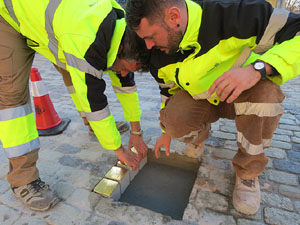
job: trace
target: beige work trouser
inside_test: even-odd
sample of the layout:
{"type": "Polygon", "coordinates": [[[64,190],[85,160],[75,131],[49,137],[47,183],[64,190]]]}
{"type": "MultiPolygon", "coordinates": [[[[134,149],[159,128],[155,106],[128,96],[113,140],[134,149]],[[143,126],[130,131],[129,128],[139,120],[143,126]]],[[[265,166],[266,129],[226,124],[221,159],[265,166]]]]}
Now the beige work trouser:
{"type": "Polygon", "coordinates": [[[217,106],[211,104],[206,100],[194,100],[187,92],[182,90],[178,92],[167,101],[165,108],[161,110],[160,117],[161,127],[173,138],[179,139],[186,143],[198,144],[206,140],[209,136],[210,124],[216,121],[220,118],[226,118],[235,120],[238,133],[238,150],[233,159],[233,163],[234,169],[238,176],[244,179],[251,179],[256,177],[263,172],[268,161],[262,150],[268,147],[272,138],[273,134],[279,123],[279,120],[283,112],[281,104],[285,97],[279,86],[268,80],[258,82],[255,86],[250,89],[243,92],[234,103],[229,104],[222,102],[217,106]]]}
{"type": "MultiPolygon", "coordinates": [[[[25,39],[17,32],[0,16],[0,110],[19,106],[27,104],[30,102],[29,86],[29,78],[35,51],[34,51],[26,45],[25,39]]],[[[9,171],[7,175],[7,179],[10,184],[14,186],[18,186],[25,185],[35,180],[39,177],[39,172],[36,166],[36,162],[38,158],[38,149],[21,156],[13,158],[9,158],[9,171]]]]}

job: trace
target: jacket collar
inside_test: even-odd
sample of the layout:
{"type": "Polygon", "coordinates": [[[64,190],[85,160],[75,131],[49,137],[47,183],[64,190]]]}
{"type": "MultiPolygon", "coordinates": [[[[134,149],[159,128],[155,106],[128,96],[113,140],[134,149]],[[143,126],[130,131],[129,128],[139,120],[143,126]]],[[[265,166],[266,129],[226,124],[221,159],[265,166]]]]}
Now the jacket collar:
{"type": "Polygon", "coordinates": [[[188,19],[187,28],[183,37],[182,41],[181,41],[179,46],[179,50],[190,50],[191,48],[200,46],[198,42],[198,36],[201,22],[202,12],[200,5],[190,0],[186,0],[186,2],[188,13],[188,19]]]}

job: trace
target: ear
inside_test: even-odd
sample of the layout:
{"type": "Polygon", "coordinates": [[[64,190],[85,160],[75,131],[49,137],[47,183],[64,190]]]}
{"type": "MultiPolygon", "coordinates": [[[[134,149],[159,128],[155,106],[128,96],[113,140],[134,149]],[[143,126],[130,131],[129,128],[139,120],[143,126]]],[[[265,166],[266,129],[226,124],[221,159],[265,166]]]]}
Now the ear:
{"type": "Polygon", "coordinates": [[[118,51],[117,55],[118,54],[120,54],[121,53],[123,49],[123,45],[120,44],[118,51]]]}
{"type": "Polygon", "coordinates": [[[177,24],[181,24],[181,15],[180,11],[178,7],[173,7],[166,9],[165,14],[165,21],[168,26],[174,29],[177,28],[177,24]]]}

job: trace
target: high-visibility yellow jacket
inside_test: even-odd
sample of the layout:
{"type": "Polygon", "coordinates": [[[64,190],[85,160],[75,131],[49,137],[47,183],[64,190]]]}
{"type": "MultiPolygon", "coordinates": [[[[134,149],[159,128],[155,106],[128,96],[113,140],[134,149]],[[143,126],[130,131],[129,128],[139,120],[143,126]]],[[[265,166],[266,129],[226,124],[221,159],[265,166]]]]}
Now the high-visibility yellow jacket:
{"type": "MultiPolygon", "coordinates": [[[[102,146],[107,149],[118,149],[121,145],[121,139],[113,117],[108,107],[107,99],[104,93],[106,86],[105,82],[102,78],[103,73],[108,71],[116,94],[122,105],[126,121],[139,121],[141,112],[139,106],[137,92],[132,73],[124,78],[109,70],[115,61],[126,26],[123,8],[114,0],[43,0],[0,0],[0,15],[26,39],[27,45],[47,58],[56,65],[70,72],[76,95],[73,99],[77,109],[84,111],[87,118],[102,146]]],[[[1,125],[0,132],[5,129],[6,136],[11,136],[10,134],[15,128],[9,125],[20,126],[24,124],[31,124],[26,132],[27,136],[20,138],[17,142],[13,137],[1,140],[4,149],[14,149],[15,154],[8,154],[12,157],[24,153],[25,149],[39,137],[35,131],[33,115],[29,114],[20,118],[13,118],[5,122],[5,126],[1,125]],[[24,122],[17,124],[20,119],[24,122]]]]}
{"type": "Polygon", "coordinates": [[[188,25],[182,40],[179,46],[179,51],[175,54],[169,56],[157,49],[152,49],[151,60],[151,73],[160,85],[163,107],[165,100],[176,92],[181,88],[189,92],[194,99],[206,99],[211,103],[216,105],[219,104],[219,98],[215,95],[209,96],[207,91],[214,81],[225,72],[235,66],[246,66],[258,59],[266,62],[274,67],[274,73],[280,73],[276,76],[270,76],[267,78],[280,85],[300,74],[300,15],[288,12],[287,10],[273,9],[269,3],[261,0],[242,1],[231,0],[221,1],[217,0],[201,1],[194,1],[186,0],[188,15],[188,25]]]}

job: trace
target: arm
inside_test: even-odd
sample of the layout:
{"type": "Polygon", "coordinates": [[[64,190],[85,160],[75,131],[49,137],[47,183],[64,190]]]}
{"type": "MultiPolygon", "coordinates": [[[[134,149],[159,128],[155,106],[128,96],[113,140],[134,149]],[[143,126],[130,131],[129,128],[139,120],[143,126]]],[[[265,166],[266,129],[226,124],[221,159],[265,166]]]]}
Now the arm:
{"type": "MultiPolygon", "coordinates": [[[[140,119],[141,111],[139,107],[139,101],[135,84],[134,79],[134,73],[129,73],[125,78],[111,71],[109,71],[110,78],[112,82],[112,85],[117,97],[122,105],[125,120],[130,122],[131,130],[133,133],[141,131],[140,123],[140,119]]],[[[142,158],[147,154],[148,148],[146,144],[143,139],[142,135],[131,134],[128,145],[129,149],[133,146],[136,148],[142,158]]]]}
{"type": "MultiPolygon", "coordinates": [[[[267,78],[271,80],[279,85],[297,76],[300,72],[299,68],[300,64],[300,38],[299,34],[300,26],[300,15],[291,13],[285,10],[274,9],[273,11],[267,10],[270,14],[264,15],[260,15],[256,18],[259,23],[257,24],[266,24],[262,26],[263,30],[256,30],[255,35],[257,37],[256,41],[256,45],[252,46],[254,52],[261,54],[257,59],[266,63],[267,78]],[[273,71],[278,71],[278,74],[272,74],[272,68],[276,68],[273,71]]],[[[260,80],[256,72],[251,66],[247,66],[244,68],[236,69],[232,69],[226,72],[213,83],[209,90],[209,94],[213,94],[215,90],[221,101],[226,100],[227,104],[233,102],[243,91],[248,89],[255,85],[260,80]]],[[[255,5],[258,11],[264,8],[269,8],[268,3],[263,3],[255,5]]]]}

